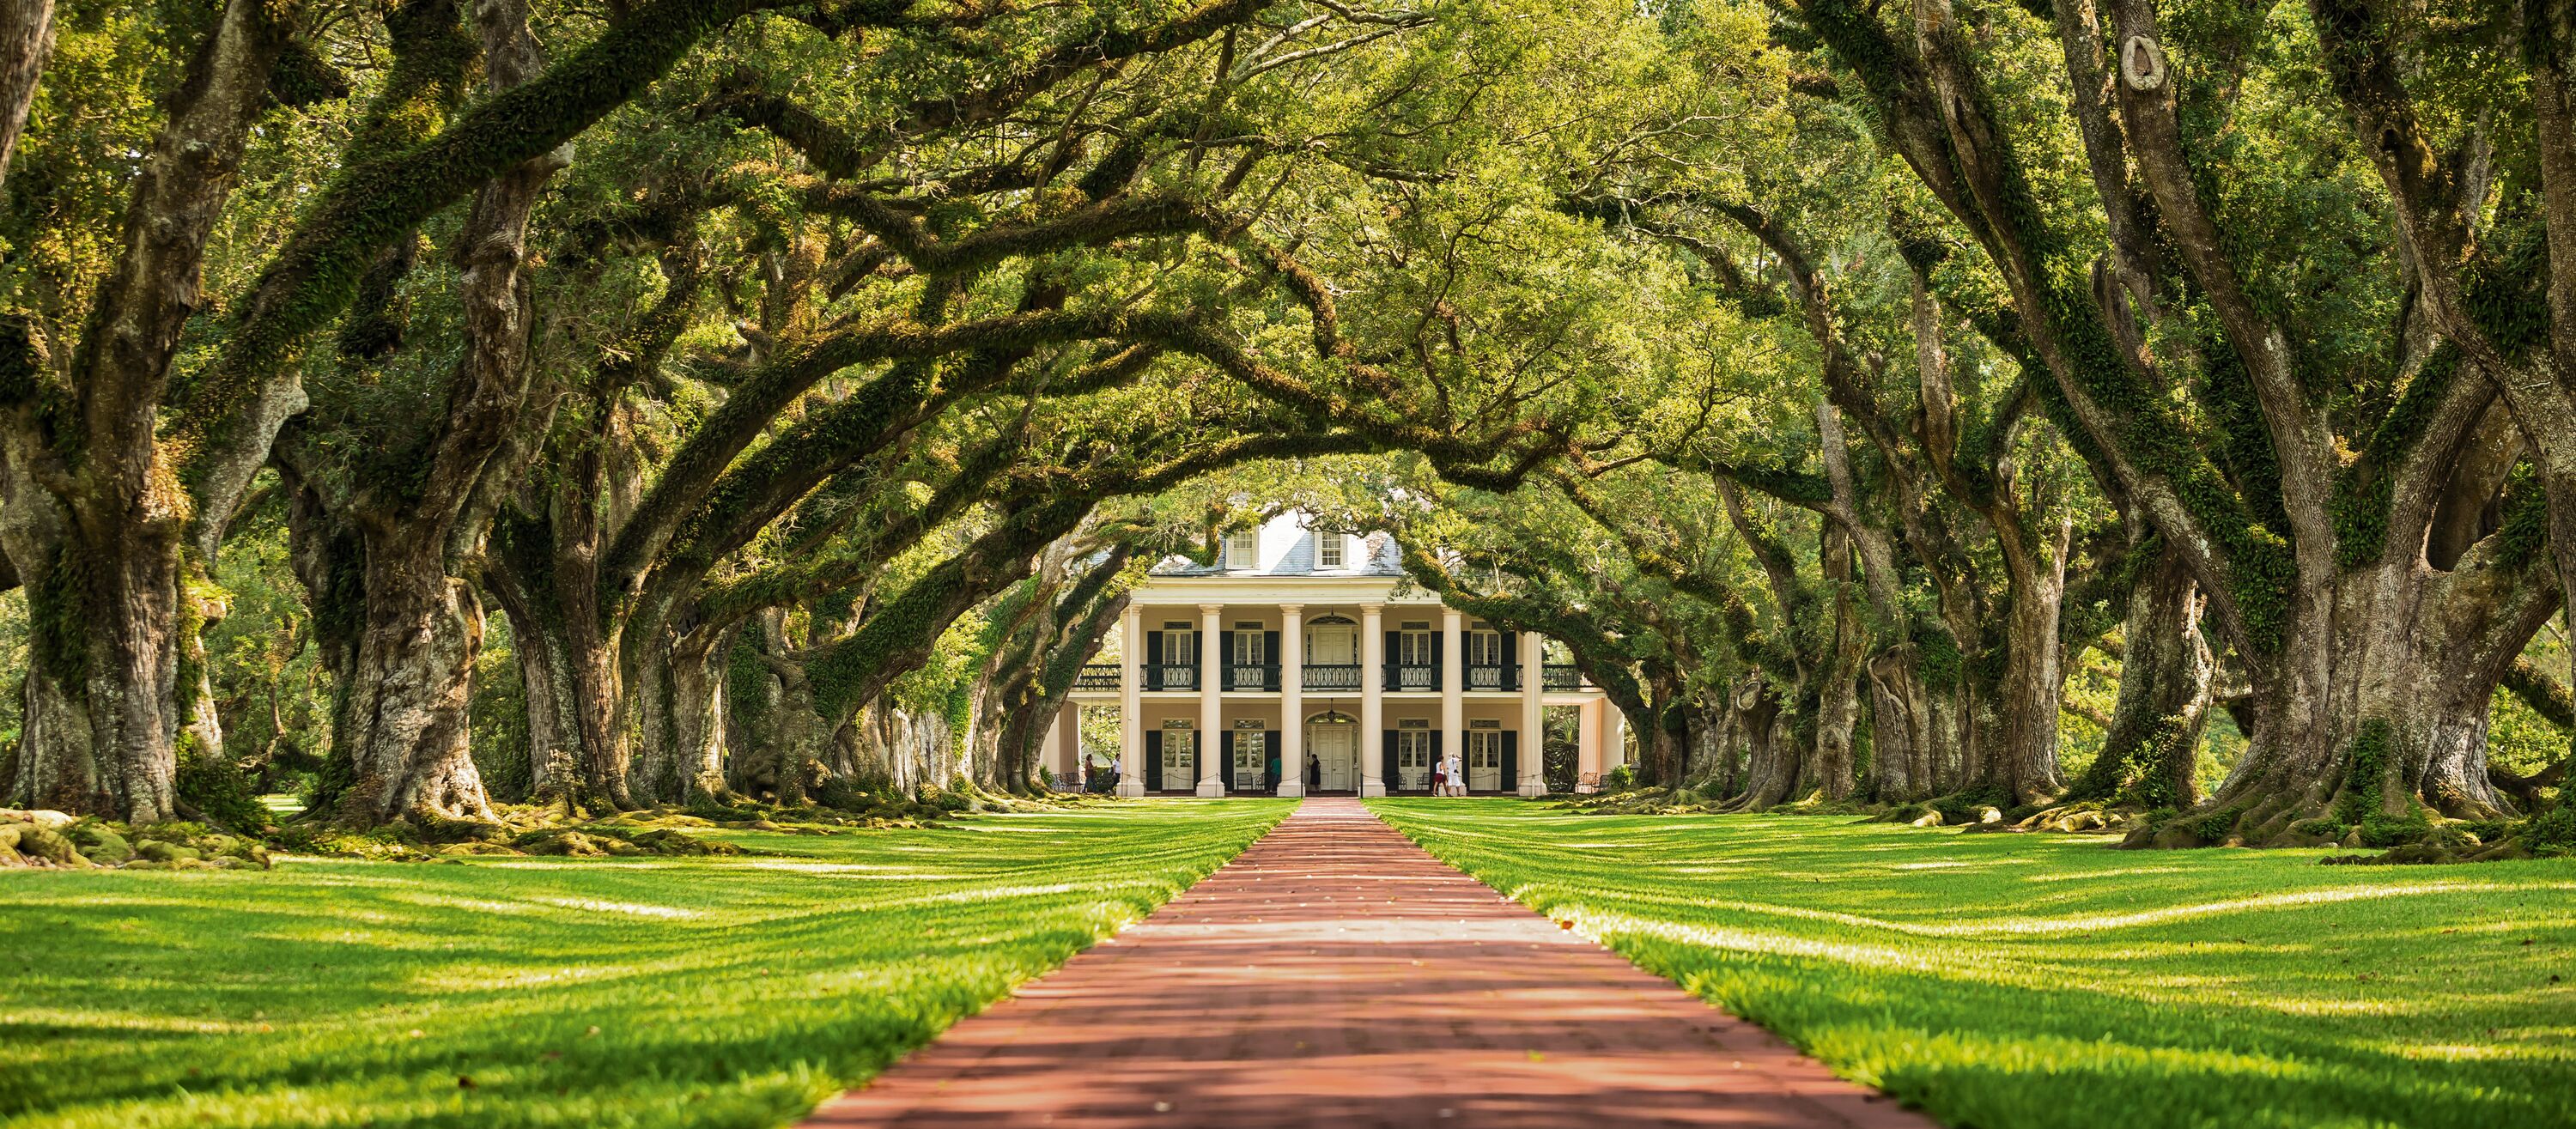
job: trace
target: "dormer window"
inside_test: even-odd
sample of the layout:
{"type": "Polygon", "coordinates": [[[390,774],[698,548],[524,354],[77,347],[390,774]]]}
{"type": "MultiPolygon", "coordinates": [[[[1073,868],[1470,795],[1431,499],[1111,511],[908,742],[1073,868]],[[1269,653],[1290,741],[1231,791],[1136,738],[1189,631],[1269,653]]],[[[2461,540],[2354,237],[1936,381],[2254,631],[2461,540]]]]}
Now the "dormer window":
{"type": "Polygon", "coordinates": [[[1318,534],[1318,567],[1325,569],[1340,569],[1345,567],[1345,540],[1343,535],[1337,532],[1324,532],[1318,534]]]}
{"type": "Polygon", "coordinates": [[[1258,534],[1256,530],[1240,530],[1229,535],[1226,550],[1226,567],[1233,569],[1253,569],[1258,567],[1258,534]]]}

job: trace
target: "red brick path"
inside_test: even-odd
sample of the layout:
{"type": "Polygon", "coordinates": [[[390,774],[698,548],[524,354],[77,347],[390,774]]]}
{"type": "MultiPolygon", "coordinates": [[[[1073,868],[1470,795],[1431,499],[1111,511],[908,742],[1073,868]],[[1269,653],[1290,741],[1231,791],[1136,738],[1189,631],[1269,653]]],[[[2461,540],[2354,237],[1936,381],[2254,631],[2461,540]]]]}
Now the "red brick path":
{"type": "Polygon", "coordinates": [[[1875,1093],[1842,1081],[1757,1028],[1728,1016],[1442,864],[1349,799],[1313,799],[1235,860],[1141,922],[946,1033],[875,1080],[820,1107],[806,1127],[963,1125],[1348,1126],[1853,1126],[1919,1129],[1933,1124],[1875,1093]]]}

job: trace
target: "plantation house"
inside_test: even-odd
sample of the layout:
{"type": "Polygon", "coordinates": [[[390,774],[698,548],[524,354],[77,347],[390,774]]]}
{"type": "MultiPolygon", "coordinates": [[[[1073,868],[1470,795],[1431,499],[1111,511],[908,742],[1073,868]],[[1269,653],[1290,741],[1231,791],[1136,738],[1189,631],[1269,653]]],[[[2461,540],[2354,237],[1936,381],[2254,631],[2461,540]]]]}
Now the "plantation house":
{"type": "Polygon", "coordinates": [[[1573,708],[1579,716],[1578,787],[1586,791],[1619,759],[1621,714],[1571,666],[1546,663],[1543,640],[1472,620],[1404,579],[1392,538],[1309,529],[1304,515],[1292,514],[1231,535],[1213,567],[1178,558],[1164,561],[1133,593],[1120,627],[1118,662],[1088,665],[1052,728],[1047,765],[1068,778],[1080,769],[1079,709],[1117,707],[1120,720],[1120,793],[1390,795],[1430,791],[1432,765],[1458,749],[1471,793],[1545,794],[1540,737],[1545,708],[1573,708]]]}

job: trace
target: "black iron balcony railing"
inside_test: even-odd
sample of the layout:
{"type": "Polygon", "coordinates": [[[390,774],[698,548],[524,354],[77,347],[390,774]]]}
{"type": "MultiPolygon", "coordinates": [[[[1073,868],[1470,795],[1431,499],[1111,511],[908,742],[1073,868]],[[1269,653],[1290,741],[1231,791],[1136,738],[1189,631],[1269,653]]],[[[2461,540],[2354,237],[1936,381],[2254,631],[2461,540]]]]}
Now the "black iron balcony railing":
{"type": "Polygon", "coordinates": [[[1550,664],[1543,667],[1543,689],[1554,691],[1570,691],[1579,689],[1581,682],[1581,676],[1578,668],[1572,665],[1550,664]]]}
{"type": "Polygon", "coordinates": [[[1199,689],[1199,669],[1196,663],[1164,664],[1147,664],[1143,671],[1145,678],[1144,689],[1155,691],[1186,691],[1199,689]]]}
{"type": "Polygon", "coordinates": [[[1390,692],[1423,691],[1436,691],[1440,689],[1439,669],[1436,665],[1424,664],[1389,663],[1385,667],[1383,689],[1390,692]]]}
{"type": "Polygon", "coordinates": [[[1262,691],[1275,692],[1280,689],[1280,665],[1275,663],[1263,664],[1231,663],[1225,669],[1225,689],[1235,691],[1262,691]]]}
{"type": "Polygon", "coordinates": [[[1516,691],[1520,689],[1520,675],[1518,664],[1471,664],[1465,667],[1465,689],[1473,691],[1516,691]]]}
{"type": "Polygon", "coordinates": [[[1308,692],[1360,691],[1362,668],[1359,664],[1305,664],[1302,668],[1301,688],[1308,692]]]}
{"type": "Polygon", "coordinates": [[[1121,668],[1119,664],[1107,664],[1096,663],[1085,665],[1077,676],[1076,690],[1117,690],[1121,688],[1121,668]]]}

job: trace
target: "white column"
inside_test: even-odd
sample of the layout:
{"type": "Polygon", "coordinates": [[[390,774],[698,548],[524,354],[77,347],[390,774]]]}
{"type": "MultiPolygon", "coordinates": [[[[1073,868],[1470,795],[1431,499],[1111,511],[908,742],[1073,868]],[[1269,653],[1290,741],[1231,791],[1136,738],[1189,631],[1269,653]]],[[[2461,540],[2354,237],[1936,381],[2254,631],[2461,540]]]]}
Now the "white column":
{"type": "Polygon", "coordinates": [[[1302,604],[1281,604],[1282,647],[1281,654],[1270,657],[1281,663],[1281,778],[1277,794],[1283,797],[1303,797],[1305,783],[1302,711],[1302,604]]]}
{"type": "Polygon", "coordinates": [[[1220,653],[1219,632],[1223,607],[1218,604],[1201,604],[1200,664],[1200,777],[1196,791],[1200,797],[1221,797],[1226,794],[1225,777],[1228,750],[1222,728],[1221,672],[1228,657],[1220,653]]]}
{"type": "Polygon", "coordinates": [[[1451,756],[1457,759],[1463,774],[1465,763],[1465,726],[1463,706],[1464,679],[1463,616],[1458,610],[1444,608],[1442,620],[1442,656],[1439,673],[1442,694],[1441,713],[1442,738],[1440,755],[1444,764],[1451,756]]]}
{"type": "Polygon", "coordinates": [[[1065,765],[1063,750],[1066,726],[1061,708],[1051,719],[1040,746],[1040,767],[1043,773],[1053,776],[1064,771],[1065,765]]]}
{"type": "Polygon", "coordinates": [[[1060,734],[1061,743],[1057,751],[1057,772],[1069,781],[1078,781],[1083,771],[1083,761],[1081,733],[1081,707],[1069,699],[1061,704],[1056,724],[1060,734]]]}
{"type": "Polygon", "coordinates": [[[1381,778],[1383,762],[1383,662],[1382,605],[1362,605],[1361,659],[1363,671],[1361,715],[1357,754],[1360,768],[1360,796],[1365,797],[1384,797],[1388,788],[1381,778]]]}
{"type": "Polygon", "coordinates": [[[1121,623],[1120,709],[1121,713],[1118,794],[1124,796],[1143,796],[1146,790],[1146,782],[1142,777],[1142,736],[1141,695],[1144,637],[1141,629],[1142,611],[1132,601],[1124,610],[1121,623]]]}
{"type": "Polygon", "coordinates": [[[1601,728],[1603,736],[1600,756],[1602,773],[1607,774],[1625,762],[1624,712],[1604,698],[1599,702],[1603,720],[1601,728]]]}
{"type": "Polygon", "coordinates": [[[1598,696],[1583,701],[1579,708],[1577,781],[1575,790],[1579,793],[1589,793],[1597,790],[1595,783],[1603,770],[1600,741],[1601,733],[1601,719],[1604,703],[1598,696]]]}
{"type": "Polygon", "coordinates": [[[1544,771],[1543,658],[1543,638],[1534,630],[1520,633],[1521,696],[1518,746],[1518,794],[1525,797],[1540,797],[1546,794],[1544,771]]]}

